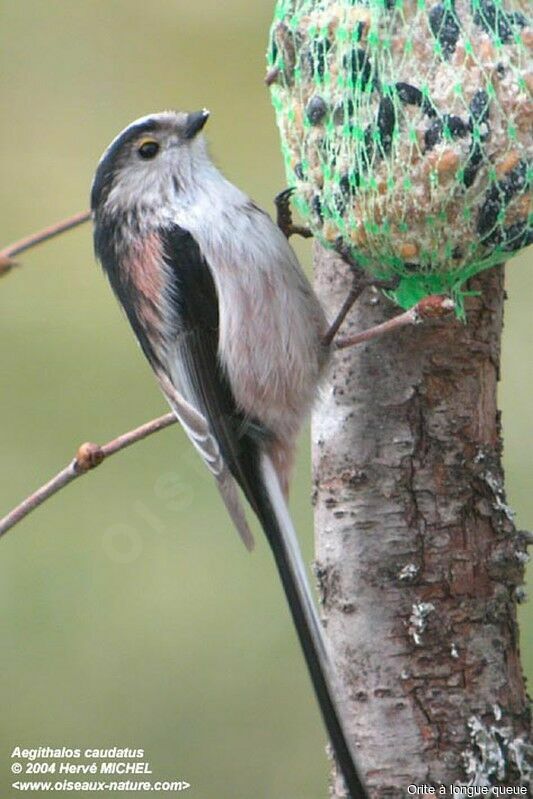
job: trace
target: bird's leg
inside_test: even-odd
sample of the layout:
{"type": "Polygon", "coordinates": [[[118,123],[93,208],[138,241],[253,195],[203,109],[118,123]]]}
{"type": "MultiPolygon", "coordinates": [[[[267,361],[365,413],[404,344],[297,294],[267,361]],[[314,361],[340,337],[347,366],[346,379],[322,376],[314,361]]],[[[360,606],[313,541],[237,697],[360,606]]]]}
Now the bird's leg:
{"type": "Polygon", "coordinates": [[[291,235],[297,234],[305,238],[312,237],[312,232],[306,227],[293,224],[290,203],[294,188],[287,188],[276,195],[274,201],[277,213],[277,224],[288,240],[291,235]]]}
{"type": "Polygon", "coordinates": [[[358,262],[341,242],[337,242],[336,251],[350,268],[352,272],[353,278],[352,286],[338,314],[323,338],[323,345],[328,346],[331,344],[344,320],[354,304],[359,297],[367,287],[372,287],[384,289],[393,289],[397,287],[400,278],[395,278],[388,280],[380,280],[366,275],[358,262]]]}
{"type": "MultiPolygon", "coordinates": [[[[336,251],[352,270],[353,276],[352,286],[337,316],[322,339],[324,345],[329,347],[350,310],[365,288],[371,286],[384,289],[394,289],[398,284],[399,278],[388,280],[374,279],[366,276],[359,264],[351,255],[348,248],[340,242],[336,246],[336,251]]],[[[294,188],[290,187],[277,194],[274,201],[277,209],[277,224],[287,238],[294,234],[298,234],[305,238],[312,237],[312,233],[307,227],[293,225],[290,203],[294,188]]]]}
{"type": "Polygon", "coordinates": [[[367,284],[364,280],[360,280],[354,275],[352,286],[341,308],[333,322],[324,336],[322,342],[326,348],[330,346],[345,318],[356,301],[365,289],[367,284]]]}
{"type": "Polygon", "coordinates": [[[399,277],[386,280],[376,279],[366,275],[357,261],[340,241],[335,249],[353,272],[353,282],[349,293],[340,311],[323,339],[323,343],[328,347],[333,341],[335,349],[342,349],[359,344],[409,325],[415,325],[429,319],[441,318],[451,313],[454,308],[454,303],[451,298],[439,295],[428,296],[420,301],[410,309],[384,322],[352,336],[335,338],[340,327],[354,303],[367,287],[372,287],[389,290],[396,288],[399,282],[399,277]]]}

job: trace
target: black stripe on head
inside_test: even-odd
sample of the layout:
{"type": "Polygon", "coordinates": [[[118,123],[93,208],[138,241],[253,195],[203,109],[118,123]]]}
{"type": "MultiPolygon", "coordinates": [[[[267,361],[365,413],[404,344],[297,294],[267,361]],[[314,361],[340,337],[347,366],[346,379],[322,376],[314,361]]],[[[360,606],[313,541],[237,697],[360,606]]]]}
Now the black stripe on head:
{"type": "Polygon", "coordinates": [[[115,175],[125,148],[143,134],[158,131],[161,126],[160,121],[152,116],[131,125],[122,132],[111,144],[103,156],[97,168],[93,182],[91,193],[91,210],[96,212],[108,195],[115,175]]]}

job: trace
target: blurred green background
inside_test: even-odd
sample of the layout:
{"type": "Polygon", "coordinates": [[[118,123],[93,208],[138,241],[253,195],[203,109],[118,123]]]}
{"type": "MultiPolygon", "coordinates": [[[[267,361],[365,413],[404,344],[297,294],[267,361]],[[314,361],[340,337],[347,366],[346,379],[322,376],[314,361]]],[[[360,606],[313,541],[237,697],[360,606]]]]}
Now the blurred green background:
{"type": "MultiPolygon", "coordinates": [[[[10,796],[9,754],[14,746],[125,746],[145,748],[156,778],[181,778],[193,784],[191,794],[205,799],[246,797],[324,798],[327,773],[322,726],[268,551],[261,540],[254,557],[248,556],[227,520],[213,486],[181,432],[175,427],[120,455],[49,502],[1,542],[0,583],[2,661],[0,687],[0,796],[10,796]]],[[[263,81],[265,48],[273,0],[151,0],[4,0],[0,1],[2,233],[1,245],[87,206],[94,167],[111,138],[131,120],[152,110],[211,108],[208,129],[213,153],[227,175],[268,209],[284,180],[273,113],[263,81]]],[[[70,459],[77,444],[86,439],[100,442],[167,410],[148,369],[93,258],[88,226],[24,255],[24,266],[1,282],[0,510],[6,510],[70,459]]],[[[514,260],[507,269],[508,294],[501,389],[508,494],[521,528],[532,524],[530,409],[533,384],[531,318],[533,271],[526,266],[531,255],[514,260]]],[[[292,506],[308,562],[312,557],[312,523],[309,505],[309,452],[303,435],[292,506]]],[[[533,672],[533,646],[525,630],[528,606],[522,608],[522,647],[528,672],[533,672]]],[[[308,244],[299,250],[309,262],[308,244]]]]}

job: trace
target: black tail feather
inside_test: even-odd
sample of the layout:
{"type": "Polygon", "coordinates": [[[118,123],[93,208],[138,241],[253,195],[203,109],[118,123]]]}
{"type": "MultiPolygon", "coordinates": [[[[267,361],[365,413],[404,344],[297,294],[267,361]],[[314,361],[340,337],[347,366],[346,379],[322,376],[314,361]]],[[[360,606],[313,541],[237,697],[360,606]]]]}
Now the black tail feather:
{"type": "Polygon", "coordinates": [[[296,538],[273,467],[268,459],[264,458],[262,465],[263,476],[261,496],[256,498],[256,511],[269,542],[283,586],[320,708],[338,764],[343,775],[351,799],[368,799],[368,793],[354,760],[341,718],[335,669],[328,652],[322,629],[311,593],[296,538]]]}

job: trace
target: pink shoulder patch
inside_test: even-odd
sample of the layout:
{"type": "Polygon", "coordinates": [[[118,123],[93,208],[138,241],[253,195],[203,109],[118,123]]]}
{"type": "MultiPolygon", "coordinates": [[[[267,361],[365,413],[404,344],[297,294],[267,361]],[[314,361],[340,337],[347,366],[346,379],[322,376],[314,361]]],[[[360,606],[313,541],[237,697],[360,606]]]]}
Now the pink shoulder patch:
{"type": "MultiPolygon", "coordinates": [[[[154,233],[144,238],[140,244],[134,248],[129,259],[123,265],[125,274],[136,290],[136,311],[140,321],[145,327],[150,338],[160,338],[163,331],[165,298],[164,291],[166,283],[165,270],[160,238],[154,233]]],[[[151,342],[156,345],[156,341],[151,342]]]]}

